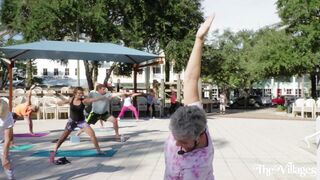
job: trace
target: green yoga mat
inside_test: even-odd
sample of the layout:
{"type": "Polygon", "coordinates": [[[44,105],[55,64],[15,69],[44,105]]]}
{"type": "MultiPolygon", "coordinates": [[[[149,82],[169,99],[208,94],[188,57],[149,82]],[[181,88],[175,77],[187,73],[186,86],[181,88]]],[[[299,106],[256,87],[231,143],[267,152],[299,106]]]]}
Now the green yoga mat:
{"type": "Polygon", "coordinates": [[[17,145],[13,147],[10,147],[10,150],[13,151],[25,151],[34,147],[34,145],[30,144],[24,144],[20,145],[17,145]]]}
{"type": "Polygon", "coordinates": [[[108,132],[114,129],[110,128],[94,128],[94,131],[97,132],[108,132]]]}
{"type": "MultiPolygon", "coordinates": [[[[109,149],[111,150],[103,151],[106,154],[97,154],[97,151],[95,150],[59,150],[57,154],[56,153],[56,157],[92,157],[112,157],[117,151],[113,149],[109,149]]],[[[43,151],[39,151],[31,155],[31,156],[40,157],[49,157],[50,151],[46,150],[41,150],[43,151]]]]}

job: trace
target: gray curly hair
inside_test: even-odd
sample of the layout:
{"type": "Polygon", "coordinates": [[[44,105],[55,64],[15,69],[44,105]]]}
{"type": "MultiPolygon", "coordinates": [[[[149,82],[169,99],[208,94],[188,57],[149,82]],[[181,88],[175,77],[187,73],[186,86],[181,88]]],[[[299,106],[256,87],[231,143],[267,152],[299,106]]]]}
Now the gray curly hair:
{"type": "Polygon", "coordinates": [[[203,110],[196,106],[183,106],[185,107],[181,107],[178,109],[176,111],[171,117],[169,128],[174,136],[178,139],[183,139],[190,138],[194,140],[196,140],[205,129],[207,123],[206,116],[203,110]]]}

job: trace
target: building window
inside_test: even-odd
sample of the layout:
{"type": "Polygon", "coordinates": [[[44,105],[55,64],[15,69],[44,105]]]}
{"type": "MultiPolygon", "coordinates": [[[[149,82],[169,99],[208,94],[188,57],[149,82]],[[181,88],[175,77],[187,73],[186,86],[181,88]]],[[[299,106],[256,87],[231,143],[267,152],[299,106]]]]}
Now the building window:
{"type": "Polygon", "coordinates": [[[43,68],[43,75],[46,76],[48,75],[47,68],[43,68]]]}
{"type": "Polygon", "coordinates": [[[154,66],[153,69],[153,73],[156,74],[160,74],[161,72],[161,67],[159,66],[154,66]]]}
{"type": "Polygon", "coordinates": [[[77,71],[77,68],[75,68],[75,73],[76,77],[78,73],[77,71]]]}
{"type": "Polygon", "coordinates": [[[69,68],[65,68],[65,76],[69,76],[69,68]]]}
{"type": "Polygon", "coordinates": [[[299,96],[300,98],[301,96],[301,89],[295,89],[295,95],[299,96]]]}
{"type": "Polygon", "coordinates": [[[54,68],[54,76],[58,76],[59,74],[58,68],[54,68]]]}
{"type": "Polygon", "coordinates": [[[37,75],[38,73],[37,68],[33,68],[32,71],[33,71],[33,75],[37,75]]]}
{"type": "Polygon", "coordinates": [[[143,69],[139,69],[138,72],[138,74],[142,75],[143,71],[143,69]]]}
{"type": "Polygon", "coordinates": [[[286,93],[287,95],[291,95],[292,93],[292,89],[286,89],[286,93]]]}
{"type": "Polygon", "coordinates": [[[264,89],[265,92],[263,93],[266,95],[271,95],[271,89],[264,89]]]}

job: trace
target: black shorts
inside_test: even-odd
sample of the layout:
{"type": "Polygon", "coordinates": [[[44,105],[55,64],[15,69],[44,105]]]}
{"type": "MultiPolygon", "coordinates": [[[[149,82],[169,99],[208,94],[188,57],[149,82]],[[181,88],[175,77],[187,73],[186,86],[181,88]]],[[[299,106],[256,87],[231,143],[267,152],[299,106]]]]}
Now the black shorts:
{"type": "Polygon", "coordinates": [[[99,120],[101,120],[106,121],[110,116],[109,112],[108,111],[103,114],[99,114],[92,112],[91,111],[86,120],[88,124],[94,124],[99,120]]]}

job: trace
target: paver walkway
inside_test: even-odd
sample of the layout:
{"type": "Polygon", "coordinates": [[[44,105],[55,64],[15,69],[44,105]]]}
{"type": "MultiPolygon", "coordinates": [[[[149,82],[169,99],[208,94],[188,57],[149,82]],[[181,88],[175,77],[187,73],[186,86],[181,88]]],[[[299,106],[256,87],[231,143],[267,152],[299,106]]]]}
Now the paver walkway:
{"type": "MultiPolygon", "coordinates": [[[[237,179],[242,180],[259,179],[317,179],[314,173],[316,166],[316,147],[314,143],[309,150],[301,139],[315,131],[315,121],[307,120],[274,120],[258,118],[235,118],[230,115],[219,116],[211,114],[208,118],[208,125],[215,145],[214,166],[216,180],[228,180],[237,179]]],[[[146,121],[136,122],[132,120],[121,120],[120,125],[120,132],[130,137],[126,143],[113,141],[111,137],[114,133],[109,124],[105,132],[97,131],[96,134],[103,149],[113,148],[119,151],[112,157],[88,157],[82,158],[70,157],[71,164],[57,166],[48,164],[48,158],[29,156],[37,150],[51,150],[55,144],[50,142],[60,135],[65,125],[66,120],[58,120],[34,121],[35,132],[50,132],[49,136],[33,138],[15,138],[15,144],[32,143],[36,146],[28,151],[12,153],[16,171],[17,180],[52,179],[81,179],[86,180],[90,179],[121,180],[154,180],[163,179],[165,166],[164,162],[163,145],[169,133],[168,129],[169,119],[151,119],[146,121]]],[[[64,150],[83,149],[90,149],[94,147],[84,133],[81,137],[81,143],[75,144],[68,141],[60,148],[64,150]]],[[[27,132],[27,124],[23,121],[17,121],[15,128],[15,133],[27,132]]],[[[1,170],[0,179],[6,178],[1,170]]]]}

